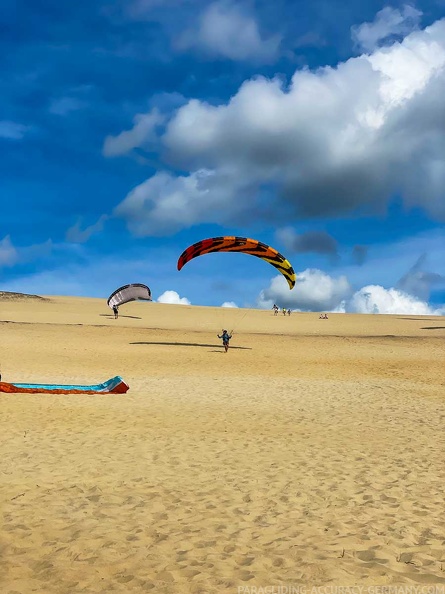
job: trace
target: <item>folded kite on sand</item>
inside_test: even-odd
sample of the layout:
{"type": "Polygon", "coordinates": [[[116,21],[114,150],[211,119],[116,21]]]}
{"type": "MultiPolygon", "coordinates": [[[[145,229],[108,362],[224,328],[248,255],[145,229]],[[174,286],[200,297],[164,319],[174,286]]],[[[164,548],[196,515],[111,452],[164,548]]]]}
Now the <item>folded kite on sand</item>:
{"type": "Polygon", "coordinates": [[[0,392],[13,393],[37,393],[60,394],[122,394],[127,392],[129,388],[128,384],[119,376],[116,376],[100,384],[94,385],[63,385],[41,384],[12,383],[0,382],[0,392]]]}

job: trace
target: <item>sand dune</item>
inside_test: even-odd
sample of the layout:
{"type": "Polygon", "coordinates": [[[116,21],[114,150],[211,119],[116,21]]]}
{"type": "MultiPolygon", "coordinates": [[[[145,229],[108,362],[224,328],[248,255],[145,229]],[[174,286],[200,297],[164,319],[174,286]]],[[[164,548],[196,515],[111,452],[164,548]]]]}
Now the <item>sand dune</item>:
{"type": "Polygon", "coordinates": [[[444,437],[445,407],[445,319],[440,317],[333,315],[321,321],[316,313],[273,316],[272,312],[139,303],[122,306],[120,319],[114,320],[102,299],[50,297],[46,300],[0,299],[0,363],[3,382],[97,383],[119,373],[130,385],[130,392],[121,396],[0,395],[1,471],[0,591],[9,594],[141,593],[236,593],[242,586],[305,585],[445,584],[444,437]],[[215,334],[223,327],[235,330],[231,350],[225,355],[215,334]]]}

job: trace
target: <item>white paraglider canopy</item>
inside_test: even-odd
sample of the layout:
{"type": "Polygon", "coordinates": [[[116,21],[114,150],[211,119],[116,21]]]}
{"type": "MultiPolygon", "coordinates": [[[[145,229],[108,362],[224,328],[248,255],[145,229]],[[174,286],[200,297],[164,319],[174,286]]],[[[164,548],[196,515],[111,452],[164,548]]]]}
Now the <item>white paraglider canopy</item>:
{"type": "Polygon", "coordinates": [[[118,307],[123,304],[137,300],[144,300],[151,301],[151,291],[147,285],[136,283],[134,284],[130,284],[120,287],[111,294],[107,301],[108,305],[112,310],[114,306],[118,307]]]}

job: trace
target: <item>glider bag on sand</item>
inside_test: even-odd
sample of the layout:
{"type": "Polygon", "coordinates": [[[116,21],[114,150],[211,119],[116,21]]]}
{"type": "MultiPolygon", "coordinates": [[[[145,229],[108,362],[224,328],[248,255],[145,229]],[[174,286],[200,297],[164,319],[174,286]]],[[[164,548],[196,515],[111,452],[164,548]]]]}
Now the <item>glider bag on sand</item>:
{"type": "Polygon", "coordinates": [[[103,383],[95,385],[63,385],[41,384],[10,383],[0,382],[0,392],[13,393],[36,393],[59,394],[121,394],[126,393],[129,389],[128,385],[120,376],[116,376],[103,383]]]}

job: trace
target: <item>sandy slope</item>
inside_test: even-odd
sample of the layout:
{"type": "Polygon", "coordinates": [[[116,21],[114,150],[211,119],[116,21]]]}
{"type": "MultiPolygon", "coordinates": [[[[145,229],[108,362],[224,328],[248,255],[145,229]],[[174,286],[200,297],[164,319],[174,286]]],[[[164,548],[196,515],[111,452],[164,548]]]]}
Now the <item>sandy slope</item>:
{"type": "Polygon", "coordinates": [[[52,297],[48,300],[0,300],[0,361],[3,381],[73,383],[97,383],[119,373],[132,387],[126,396],[80,396],[0,395],[0,463],[1,475],[0,592],[9,593],[76,594],[81,592],[236,593],[241,586],[357,584],[445,583],[445,524],[444,501],[445,469],[445,319],[433,317],[333,315],[321,321],[316,313],[274,317],[271,312],[133,303],[121,308],[121,317],[115,322],[102,300],[52,297]],[[215,335],[223,327],[236,330],[229,353],[224,354],[215,335]]]}

